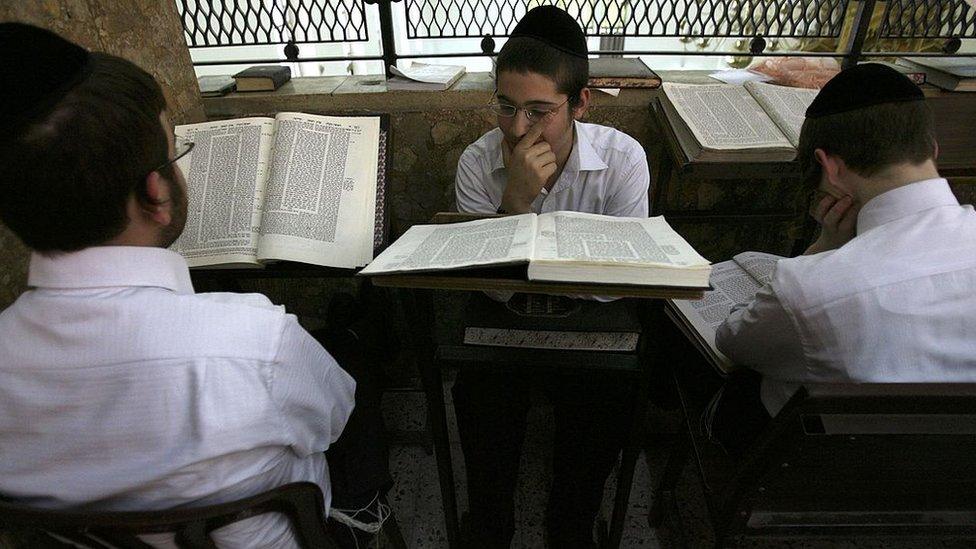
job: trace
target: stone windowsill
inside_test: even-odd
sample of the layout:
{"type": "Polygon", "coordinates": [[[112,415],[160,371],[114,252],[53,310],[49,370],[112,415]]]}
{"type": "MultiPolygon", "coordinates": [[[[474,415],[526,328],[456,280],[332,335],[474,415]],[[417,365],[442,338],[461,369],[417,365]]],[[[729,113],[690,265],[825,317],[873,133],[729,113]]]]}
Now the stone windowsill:
{"type": "MultiPolygon", "coordinates": [[[[203,102],[209,119],[240,116],[244,113],[269,113],[297,109],[331,111],[410,112],[437,110],[470,110],[483,108],[490,101],[494,88],[493,78],[487,72],[472,72],[464,75],[451,89],[444,91],[388,91],[383,75],[373,75],[294,78],[274,92],[256,92],[232,93],[222,97],[204,98],[203,102]]],[[[592,104],[595,108],[646,108],[656,90],[648,89],[625,89],[616,97],[594,90],[592,104]]],[[[660,75],[668,81],[689,82],[716,82],[706,77],[708,71],[662,71],[660,75]]]]}

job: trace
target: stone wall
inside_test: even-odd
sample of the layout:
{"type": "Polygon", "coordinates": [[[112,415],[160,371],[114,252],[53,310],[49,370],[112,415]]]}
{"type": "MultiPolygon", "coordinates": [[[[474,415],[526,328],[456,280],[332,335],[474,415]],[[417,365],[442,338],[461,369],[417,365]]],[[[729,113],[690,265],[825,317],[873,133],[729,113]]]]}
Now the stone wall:
{"type": "MultiPolygon", "coordinates": [[[[106,52],[132,61],[154,75],[166,94],[174,123],[202,122],[204,115],[195,76],[177,15],[175,2],[154,0],[16,0],[0,0],[0,22],[19,21],[49,29],[91,50],[106,52]]],[[[0,311],[22,292],[26,282],[28,252],[15,236],[0,223],[0,311]]]]}
{"type": "MultiPolygon", "coordinates": [[[[394,238],[415,223],[424,223],[435,213],[453,208],[453,183],[457,160],[464,148],[494,126],[494,117],[486,107],[494,89],[488,74],[468,74],[449,92],[388,92],[380,77],[361,76],[294,79],[274,93],[238,93],[202,100],[208,120],[250,116],[265,116],[284,111],[330,114],[389,113],[393,145],[392,165],[389,172],[391,190],[390,201],[394,238]]],[[[795,182],[787,179],[735,179],[715,181],[693,176],[673,178],[654,210],[665,214],[675,228],[707,258],[719,262],[742,250],[758,250],[787,255],[802,232],[805,213],[795,182]]],[[[648,106],[655,91],[646,90],[624,90],[617,98],[595,91],[593,104],[585,120],[619,128],[643,143],[651,165],[652,180],[657,183],[663,147],[648,106]]],[[[320,317],[329,294],[336,288],[336,282],[302,282],[297,284],[280,281],[258,280],[244,283],[243,290],[262,292],[300,314],[320,317]]],[[[0,309],[20,291],[21,269],[0,257],[0,309]]],[[[970,203],[976,198],[972,179],[953,180],[953,187],[964,202],[970,203]]],[[[661,75],[670,81],[700,81],[700,75],[670,71],[661,75]]],[[[12,239],[0,234],[0,242],[7,257],[21,254],[12,239]]],[[[355,285],[338,285],[353,290],[355,285]]]]}

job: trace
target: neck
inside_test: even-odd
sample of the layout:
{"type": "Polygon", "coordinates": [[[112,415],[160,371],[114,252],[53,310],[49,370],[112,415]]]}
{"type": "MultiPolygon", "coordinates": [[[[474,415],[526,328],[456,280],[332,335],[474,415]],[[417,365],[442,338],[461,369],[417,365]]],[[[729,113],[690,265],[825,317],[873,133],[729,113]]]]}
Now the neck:
{"type": "Polygon", "coordinates": [[[930,159],[920,164],[912,164],[908,163],[896,165],[888,168],[867,178],[861,178],[854,187],[855,196],[861,204],[865,204],[874,197],[894,189],[916,182],[940,177],[934,161],[930,159]]]}

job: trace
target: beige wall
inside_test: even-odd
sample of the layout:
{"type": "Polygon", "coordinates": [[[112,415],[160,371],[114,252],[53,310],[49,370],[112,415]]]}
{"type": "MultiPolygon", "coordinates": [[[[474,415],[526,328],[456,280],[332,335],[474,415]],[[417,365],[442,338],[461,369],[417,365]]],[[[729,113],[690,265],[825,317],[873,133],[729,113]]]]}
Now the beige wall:
{"type": "MultiPolygon", "coordinates": [[[[165,91],[175,123],[203,121],[204,115],[192,66],[176,10],[175,2],[162,0],[5,0],[0,3],[0,21],[19,21],[47,28],[91,50],[102,51],[131,60],[155,76],[165,91]]],[[[0,310],[12,302],[23,289],[26,281],[27,251],[7,229],[0,224],[0,310]]]]}

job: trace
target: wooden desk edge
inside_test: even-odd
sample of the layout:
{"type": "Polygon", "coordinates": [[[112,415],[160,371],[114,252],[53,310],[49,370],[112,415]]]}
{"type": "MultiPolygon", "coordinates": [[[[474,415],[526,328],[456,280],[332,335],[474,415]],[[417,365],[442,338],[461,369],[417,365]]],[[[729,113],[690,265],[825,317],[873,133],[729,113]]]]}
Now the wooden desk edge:
{"type": "Polygon", "coordinates": [[[705,290],[696,288],[670,287],[656,286],[652,287],[545,282],[487,278],[471,278],[425,274],[402,274],[398,275],[380,275],[370,277],[375,286],[416,289],[474,291],[502,291],[549,294],[594,295],[613,297],[624,297],[658,299],[702,299],[705,290]]]}

